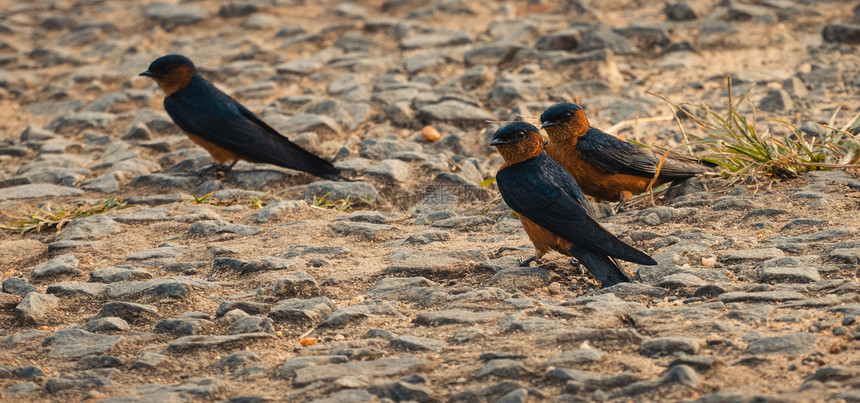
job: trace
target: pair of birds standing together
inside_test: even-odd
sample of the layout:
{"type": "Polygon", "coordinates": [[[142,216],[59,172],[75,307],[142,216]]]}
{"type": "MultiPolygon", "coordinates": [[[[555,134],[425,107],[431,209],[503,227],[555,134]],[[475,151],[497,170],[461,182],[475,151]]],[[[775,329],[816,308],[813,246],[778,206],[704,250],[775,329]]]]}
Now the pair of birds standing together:
{"type": "MultiPolygon", "coordinates": [[[[536,256],[522,262],[526,264],[553,250],[575,258],[606,287],[629,280],[615,258],[647,265],[657,264],[650,256],[626,244],[600,226],[592,217],[593,211],[585,194],[607,201],[624,201],[636,194],[644,192],[650,186],[661,158],[651,151],[620,140],[590,126],[582,108],[570,103],[562,103],[549,108],[541,116],[542,127],[547,130],[550,140],[545,146],[535,126],[521,122],[509,124],[496,132],[492,141],[505,160],[497,175],[497,183],[504,200],[516,212],[536,250],[536,256]]],[[[193,63],[182,55],[167,55],[157,59],[140,75],[152,78],[166,93],[164,107],[172,119],[191,139],[210,153],[215,164],[206,169],[230,170],[239,159],[267,163],[306,172],[326,179],[344,179],[336,167],[293,143],[232,98],[198,75],[193,63]]],[[[704,166],[670,157],[660,167],[656,185],[705,173],[704,166]]]]}

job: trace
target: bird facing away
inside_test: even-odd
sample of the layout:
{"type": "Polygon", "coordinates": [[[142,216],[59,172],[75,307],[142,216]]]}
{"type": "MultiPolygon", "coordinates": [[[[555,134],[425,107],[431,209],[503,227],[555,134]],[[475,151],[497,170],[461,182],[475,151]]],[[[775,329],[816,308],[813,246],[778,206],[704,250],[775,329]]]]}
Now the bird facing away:
{"type": "Polygon", "coordinates": [[[151,78],[165,91],[164,108],[171,118],[190,139],[208,151],[215,163],[203,172],[214,169],[229,171],[240,159],[252,162],[266,163],[309,173],[316,176],[329,179],[342,179],[339,170],[329,162],[316,156],[297,145],[279,133],[238,102],[214,86],[198,74],[195,65],[186,57],[174,54],[160,57],[153,61],[147,70],[139,74],[151,78]]]}
{"type": "MultiPolygon", "coordinates": [[[[662,156],[650,150],[619,139],[598,129],[591,127],[585,114],[580,106],[570,103],[560,103],[546,109],[541,116],[540,120],[549,137],[546,147],[546,151],[550,157],[557,161],[574,177],[585,193],[599,200],[624,202],[633,196],[647,191],[662,156]]],[[[706,167],[692,159],[669,155],[665,160],[653,185],[657,186],[669,182],[689,178],[708,171],[706,167]]]]}
{"type": "Polygon", "coordinates": [[[624,243],[606,230],[592,218],[590,204],[572,176],[557,162],[549,157],[543,149],[543,143],[537,128],[530,124],[520,122],[507,125],[496,132],[490,144],[496,147],[505,160],[496,177],[497,185],[504,200],[518,215],[525,231],[534,245],[537,260],[551,250],[574,257],[606,287],[629,280],[614,258],[646,265],[656,265],[655,261],[648,255],[624,243]]]}

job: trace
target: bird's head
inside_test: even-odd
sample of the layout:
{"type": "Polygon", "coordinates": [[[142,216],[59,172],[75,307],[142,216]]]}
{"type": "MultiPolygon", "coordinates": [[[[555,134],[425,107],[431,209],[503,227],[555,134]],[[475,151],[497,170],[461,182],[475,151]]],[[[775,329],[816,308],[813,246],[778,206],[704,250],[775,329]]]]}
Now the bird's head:
{"type": "Polygon", "coordinates": [[[589,127],[588,119],[580,106],[572,103],[559,103],[548,108],[543,112],[540,118],[543,128],[549,136],[551,141],[560,141],[571,138],[575,138],[584,135],[587,131],[589,127]]]}
{"type": "Polygon", "coordinates": [[[176,54],[163,56],[158,58],[152,62],[147,70],[138,75],[143,76],[150,77],[169,95],[186,86],[197,71],[195,66],[191,60],[184,56],[176,54]]]}
{"type": "Polygon", "coordinates": [[[543,141],[537,128],[529,123],[521,122],[516,122],[507,125],[496,131],[490,144],[496,147],[505,160],[506,165],[511,165],[539,155],[543,152],[543,141]]]}

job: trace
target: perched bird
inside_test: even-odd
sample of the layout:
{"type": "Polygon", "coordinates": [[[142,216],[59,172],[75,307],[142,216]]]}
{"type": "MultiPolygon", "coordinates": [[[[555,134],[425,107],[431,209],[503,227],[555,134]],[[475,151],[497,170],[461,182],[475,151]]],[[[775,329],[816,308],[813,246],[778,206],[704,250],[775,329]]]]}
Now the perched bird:
{"type": "MultiPolygon", "coordinates": [[[[635,195],[647,191],[663,155],[619,139],[598,129],[591,127],[585,114],[580,106],[570,103],[560,103],[546,109],[541,115],[540,120],[549,137],[546,147],[546,152],[572,175],[585,193],[599,200],[625,202],[635,195]]],[[[665,159],[653,187],[669,182],[689,178],[708,171],[706,167],[693,159],[670,155],[665,159]]]]}
{"type": "Polygon", "coordinates": [[[606,287],[629,280],[614,258],[646,265],[657,264],[650,256],[626,244],[607,231],[591,217],[592,212],[590,204],[572,176],[557,162],[549,157],[543,149],[543,142],[535,126],[521,122],[507,125],[496,132],[490,144],[496,147],[505,160],[496,177],[498,187],[504,200],[517,214],[536,251],[536,256],[521,263],[539,259],[550,250],[574,257],[606,287]]]}
{"type": "Polygon", "coordinates": [[[199,75],[191,60],[181,55],[172,54],[160,57],[153,61],[147,70],[139,74],[152,78],[165,92],[164,106],[167,113],[192,141],[206,149],[215,163],[201,172],[207,172],[213,169],[228,171],[241,159],[252,162],[266,163],[306,172],[319,177],[330,179],[342,179],[340,171],[329,162],[314,155],[294,143],[261,120],[253,113],[199,75]]]}

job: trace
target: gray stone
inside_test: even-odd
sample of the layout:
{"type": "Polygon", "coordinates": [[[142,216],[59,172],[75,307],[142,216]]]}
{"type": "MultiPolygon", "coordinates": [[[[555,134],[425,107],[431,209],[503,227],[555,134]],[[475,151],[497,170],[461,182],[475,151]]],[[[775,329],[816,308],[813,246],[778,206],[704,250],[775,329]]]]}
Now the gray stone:
{"type": "Polygon", "coordinates": [[[100,317],[118,317],[133,323],[145,321],[152,318],[158,313],[158,309],[154,306],[150,305],[127,302],[117,302],[108,302],[104,304],[98,315],[100,317]]]}
{"type": "MultiPolygon", "coordinates": [[[[240,268],[242,273],[278,270],[293,270],[305,266],[304,262],[299,259],[284,259],[266,256],[266,257],[255,258],[255,259],[241,265],[233,269],[240,268]]],[[[229,259],[232,260],[243,262],[237,259],[229,259]]],[[[221,266],[214,263],[213,266],[221,266]]]]}
{"type": "Polygon", "coordinates": [[[176,352],[187,352],[202,349],[229,348],[234,348],[244,346],[258,340],[273,339],[274,335],[267,333],[245,333],[243,334],[216,336],[187,336],[181,337],[175,340],[168,345],[168,350],[176,352]]]}
{"type": "Polygon", "coordinates": [[[166,333],[179,336],[197,335],[212,330],[216,324],[206,319],[193,317],[174,317],[176,318],[166,319],[158,322],[154,328],[154,331],[158,333],[166,333]]]}
{"type": "Polygon", "coordinates": [[[530,371],[526,369],[523,363],[517,360],[507,359],[493,359],[488,362],[477,374],[478,377],[484,377],[493,376],[505,379],[518,379],[528,374],[530,371]]]}
{"type": "Polygon", "coordinates": [[[446,231],[434,230],[426,230],[416,233],[412,234],[405,239],[405,243],[412,244],[428,244],[434,242],[439,242],[446,241],[450,239],[450,233],[446,231]]]}
{"type": "Polygon", "coordinates": [[[376,300],[373,300],[340,308],[329,314],[319,326],[326,328],[342,328],[348,325],[353,325],[366,319],[371,318],[386,317],[400,319],[405,317],[398,311],[394,305],[389,302],[376,300]]]}
{"type": "Polygon", "coordinates": [[[217,234],[227,233],[236,234],[244,236],[251,236],[255,235],[261,231],[261,227],[250,226],[230,223],[222,220],[205,220],[203,221],[197,221],[189,227],[189,233],[194,235],[209,236],[217,234]]]}
{"type": "Polygon", "coordinates": [[[60,240],[88,240],[97,239],[105,236],[122,232],[120,226],[112,219],[104,215],[96,215],[90,217],[74,220],[63,229],[58,238],[60,240]]]}
{"type": "Polygon", "coordinates": [[[174,258],[183,252],[188,247],[180,246],[168,246],[140,251],[131,254],[125,259],[130,260],[146,260],[153,259],[174,258]]]}
{"type": "Polygon", "coordinates": [[[767,303],[793,301],[794,300],[801,300],[807,298],[802,294],[795,291],[776,291],[748,292],[739,291],[735,292],[729,292],[719,295],[718,300],[724,303],[741,302],[763,302],[767,303]]]}
{"type": "Polygon", "coordinates": [[[89,282],[107,283],[111,283],[127,281],[139,281],[152,279],[153,275],[145,270],[135,269],[129,266],[119,266],[115,267],[109,267],[98,269],[90,273],[89,282]]]}
{"type": "Polygon", "coordinates": [[[355,222],[334,222],[327,225],[336,233],[345,236],[354,236],[368,240],[377,241],[382,241],[389,240],[394,237],[394,232],[398,228],[392,225],[378,224],[355,222]]]}
{"type": "Polygon", "coordinates": [[[259,315],[268,313],[270,308],[270,304],[256,302],[244,301],[223,301],[217,308],[215,316],[220,317],[230,311],[237,309],[252,315],[259,315]]]}
{"type": "Polygon", "coordinates": [[[110,387],[118,384],[109,378],[115,377],[119,374],[119,370],[112,368],[105,368],[103,369],[96,369],[65,373],[57,377],[48,379],[45,385],[46,390],[53,395],[69,389],[73,389],[94,390],[103,387],[110,387]]]}
{"type": "Polygon", "coordinates": [[[67,274],[75,275],[80,274],[80,270],[77,267],[79,262],[72,254],[64,254],[50,261],[39,264],[31,271],[30,276],[31,279],[39,279],[67,274]]]}
{"type": "Polygon", "coordinates": [[[390,340],[391,347],[410,351],[436,351],[442,349],[446,344],[436,339],[406,335],[400,336],[390,340]]]}
{"type": "Polygon", "coordinates": [[[770,91],[759,103],[759,109],[770,112],[782,112],[794,110],[794,104],[790,94],[782,89],[770,91]]]}
{"type": "Polygon", "coordinates": [[[760,269],[761,281],[770,283],[808,283],[822,280],[819,271],[814,267],[783,267],[778,266],[774,267],[764,267],[760,269]]]}
{"type": "Polygon", "coordinates": [[[211,364],[211,367],[232,371],[249,366],[252,363],[260,362],[261,360],[258,355],[250,351],[238,351],[228,355],[219,359],[211,364]]]}
{"type": "Polygon", "coordinates": [[[79,358],[88,355],[105,353],[111,349],[121,340],[121,336],[99,335],[77,328],[61,329],[45,339],[44,346],[53,346],[48,356],[54,358],[68,359],[79,358]]]}
{"type": "Polygon", "coordinates": [[[310,356],[296,357],[285,360],[280,370],[280,378],[294,378],[298,369],[313,365],[340,364],[348,362],[347,357],[336,355],[331,355],[327,356],[310,356]]]}
{"type": "Polygon", "coordinates": [[[694,20],[698,18],[698,14],[689,2],[685,0],[680,1],[666,3],[664,11],[667,19],[673,21],[681,21],[694,20]]]}
{"type": "Polygon", "coordinates": [[[359,374],[369,378],[394,376],[430,370],[434,367],[433,363],[422,358],[404,356],[400,358],[384,358],[370,361],[352,362],[341,364],[327,364],[306,366],[295,370],[296,374],[293,384],[298,387],[317,382],[325,382],[352,375],[359,374]]]}
{"type": "Polygon", "coordinates": [[[28,184],[16,186],[6,187],[0,195],[0,200],[11,200],[37,198],[64,197],[75,197],[83,195],[83,191],[75,188],[50,184],[41,183],[37,184],[28,184]]]}
{"type": "Polygon", "coordinates": [[[494,121],[496,117],[482,109],[456,100],[448,100],[440,103],[423,106],[418,109],[418,117],[424,124],[445,123],[453,124],[459,127],[484,127],[488,121],[494,121]]]}
{"type": "Polygon", "coordinates": [[[169,211],[162,208],[149,208],[145,209],[139,210],[133,213],[116,216],[114,220],[121,223],[144,223],[158,221],[163,221],[169,219],[169,211]]]}
{"type": "Polygon", "coordinates": [[[563,351],[552,358],[547,364],[558,367],[565,367],[576,366],[595,363],[600,361],[605,355],[605,353],[597,349],[591,348],[581,348],[579,349],[563,351]]]}
{"type": "Polygon", "coordinates": [[[314,278],[304,271],[299,271],[285,277],[277,282],[274,289],[275,294],[284,297],[310,297],[319,295],[321,291],[317,283],[314,278]]]}
{"type": "Polygon", "coordinates": [[[167,356],[153,352],[148,351],[143,353],[140,357],[131,364],[131,369],[137,369],[152,370],[156,369],[167,360],[167,356]]]}
{"type": "Polygon", "coordinates": [[[84,329],[87,331],[95,333],[108,332],[117,332],[130,330],[130,326],[124,319],[117,317],[104,317],[93,320],[87,323],[84,329]]]}
{"type": "Polygon", "coordinates": [[[266,206],[254,213],[251,217],[251,221],[258,224],[270,222],[274,220],[281,220],[293,213],[306,210],[308,206],[306,202],[302,200],[279,200],[277,201],[269,202],[266,206]]]}
{"type": "Polygon", "coordinates": [[[664,355],[672,355],[681,352],[688,354],[696,354],[703,345],[702,341],[694,338],[679,336],[670,336],[666,337],[660,337],[647,339],[642,342],[640,346],[640,354],[647,356],[664,355]]]}
{"type": "Polygon", "coordinates": [[[112,368],[121,367],[124,363],[119,358],[112,356],[84,356],[76,362],[75,367],[78,370],[84,370],[102,368],[112,368]]]}
{"type": "Polygon", "coordinates": [[[49,318],[49,314],[57,308],[59,304],[59,299],[52,295],[43,294],[36,292],[30,292],[24,296],[22,300],[15,308],[15,317],[20,321],[29,324],[42,324],[47,322],[49,318]]]}
{"type": "Polygon", "coordinates": [[[658,281],[655,285],[661,287],[672,289],[692,287],[699,287],[705,284],[705,281],[695,275],[687,273],[676,273],[664,277],[658,281]]]}
{"type": "Polygon", "coordinates": [[[477,312],[460,309],[448,309],[439,311],[423,312],[416,316],[413,320],[413,324],[424,326],[434,326],[450,324],[470,325],[474,324],[494,322],[503,317],[503,313],[491,311],[479,311],[477,312]]]}
{"type": "Polygon", "coordinates": [[[29,284],[27,280],[28,279],[15,277],[11,277],[4,280],[2,284],[2,291],[6,293],[17,295],[22,297],[26,295],[31,292],[38,291],[36,287],[29,284]]]}
{"type": "Polygon", "coordinates": [[[856,24],[827,24],[822,31],[822,37],[827,42],[831,42],[852,44],[856,44],[860,43],[860,25],[856,24]]]}
{"type": "Polygon", "coordinates": [[[18,397],[32,393],[42,389],[40,386],[35,384],[31,382],[20,382],[12,385],[6,388],[5,391],[6,394],[11,397],[18,397]]]}
{"type": "Polygon", "coordinates": [[[227,333],[233,335],[247,333],[256,333],[261,332],[266,333],[275,334],[274,322],[269,317],[250,316],[249,317],[241,318],[237,320],[231,325],[227,331],[227,333]]]}
{"type": "Polygon", "coordinates": [[[817,339],[816,335],[809,333],[795,333],[781,336],[759,338],[749,342],[747,348],[748,351],[753,354],[779,354],[802,355],[810,353],[815,347],[817,339]]]}
{"type": "Polygon", "coordinates": [[[106,285],[96,283],[74,282],[64,282],[51,285],[47,288],[46,293],[61,297],[75,297],[79,296],[90,297],[99,297],[106,294],[106,285]]]}
{"type": "MultiPolygon", "coordinates": [[[[838,262],[852,264],[860,264],[860,248],[836,248],[827,253],[827,257],[832,260],[838,262]]],[[[4,292],[5,290],[5,282],[4,284],[4,292]]]]}
{"type": "Polygon", "coordinates": [[[741,250],[730,253],[721,259],[724,264],[739,264],[751,262],[758,262],[770,259],[785,257],[785,253],[777,248],[765,248],[761,249],[741,250]]]}
{"type": "Polygon", "coordinates": [[[107,287],[107,293],[109,298],[122,298],[140,295],[145,295],[156,298],[161,299],[167,298],[180,299],[188,298],[193,293],[197,291],[207,290],[217,286],[199,279],[190,277],[178,276],[176,277],[161,277],[146,281],[110,283],[107,287]]]}
{"type": "Polygon", "coordinates": [[[146,18],[156,21],[161,27],[170,32],[179,26],[192,25],[208,17],[206,11],[198,6],[185,4],[175,4],[156,2],[145,5],[143,8],[143,12],[146,18]]]}
{"type": "Polygon", "coordinates": [[[462,31],[440,30],[435,32],[423,33],[418,33],[412,34],[401,39],[399,43],[400,47],[406,50],[417,49],[423,49],[435,47],[440,47],[462,45],[473,42],[472,34],[462,31]]]}
{"type": "Polygon", "coordinates": [[[368,176],[380,178],[385,181],[394,182],[405,182],[409,176],[410,168],[408,163],[394,159],[387,159],[364,170],[363,173],[368,176]]]}
{"type": "Polygon", "coordinates": [[[407,152],[421,152],[421,145],[414,142],[410,142],[398,140],[388,140],[382,139],[378,140],[372,139],[366,139],[361,142],[359,153],[361,157],[377,160],[383,160],[393,158],[397,155],[407,152]]]}
{"type": "Polygon", "coordinates": [[[335,304],[327,297],[318,297],[310,299],[288,299],[279,301],[271,310],[267,316],[271,318],[277,323],[290,323],[304,325],[315,324],[319,322],[335,308],[335,304]]]}

